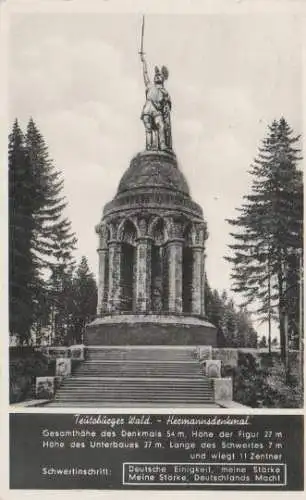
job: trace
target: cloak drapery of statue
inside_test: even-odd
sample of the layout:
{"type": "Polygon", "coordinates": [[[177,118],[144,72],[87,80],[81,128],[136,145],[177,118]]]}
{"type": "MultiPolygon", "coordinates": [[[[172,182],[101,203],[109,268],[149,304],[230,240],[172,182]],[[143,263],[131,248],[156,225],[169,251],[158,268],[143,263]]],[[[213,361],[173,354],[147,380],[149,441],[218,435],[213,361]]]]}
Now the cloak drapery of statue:
{"type": "Polygon", "coordinates": [[[169,72],[165,65],[160,68],[155,65],[155,74],[152,82],[149,77],[147,63],[144,56],[143,47],[144,23],[143,17],[142,32],[141,49],[139,53],[142,61],[144,82],[146,89],[146,101],[142,111],[141,118],[145,126],[146,140],[146,150],[172,150],[171,117],[170,118],[171,106],[171,101],[170,96],[164,86],[164,82],[168,79],[169,72]]]}

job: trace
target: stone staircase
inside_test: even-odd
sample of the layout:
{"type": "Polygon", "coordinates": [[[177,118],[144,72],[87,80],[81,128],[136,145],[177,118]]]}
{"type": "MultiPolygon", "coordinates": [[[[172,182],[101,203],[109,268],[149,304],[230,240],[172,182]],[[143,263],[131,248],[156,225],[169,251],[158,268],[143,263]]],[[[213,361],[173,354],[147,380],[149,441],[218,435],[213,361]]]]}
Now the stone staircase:
{"type": "Polygon", "coordinates": [[[151,347],[145,346],[131,347],[91,347],[87,349],[86,359],[75,371],[71,376],[64,379],[53,400],[48,406],[55,407],[70,407],[135,406],[154,406],[158,405],[169,406],[216,406],[214,402],[212,381],[203,375],[195,349],[190,347],[151,347]]]}

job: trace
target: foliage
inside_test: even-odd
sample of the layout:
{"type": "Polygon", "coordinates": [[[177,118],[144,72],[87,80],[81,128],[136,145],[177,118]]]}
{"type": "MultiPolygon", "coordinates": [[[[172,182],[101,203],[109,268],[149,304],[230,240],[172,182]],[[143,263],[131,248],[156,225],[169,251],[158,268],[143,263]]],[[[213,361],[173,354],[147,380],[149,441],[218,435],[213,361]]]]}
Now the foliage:
{"type": "Polygon", "coordinates": [[[266,377],[266,383],[270,391],[275,394],[274,407],[297,408],[303,408],[303,389],[299,382],[298,374],[295,365],[290,367],[289,382],[286,382],[287,374],[284,365],[279,361],[274,361],[274,362],[266,377]]]}
{"type": "Polygon", "coordinates": [[[303,407],[303,388],[299,385],[298,378],[296,371],[296,364],[291,359],[291,377],[287,382],[284,366],[278,357],[267,356],[266,363],[261,362],[261,356],[256,357],[249,353],[245,353],[239,352],[239,358],[238,367],[234,368],[226,368],[223,372],[223,376],[233,376],[233,399],[242,404],[255,408],[299,408],[303,407]]]}
{"type": "Polygon", "coordinates": [[[33,388],[35,383],[35,378],[38,376],[48,376],[54,369],[55,363],[53,362],[49,363],[46,357],[40,353],[28,350],[25,354],[21,351],[19,355],[12,356],[10,360],[10,403],[14,403],[22,401],[28,398],[34,398],[34,392],[33,388]]]}
{"type": "Polygon", "coordinates": [[[93,319],[96,313],[97,303],[97,285],[93,273],[90,271],[86,257],[83,256],[73,278],[73,327],[71,333],[72,340],[76,343],[81,343],[85,325],[93,319]]]}
{"type": "Polygon", "coordinates": [[[71,267],[66,269],[59,266],[55,267],[48,283],[48,301],[50,305],[50,311],[49,326],[51,330],[52,343],[55,345],[66,345],[82,342],[82,336],[86,324],[92,320],[96,313],[97,301],[97,285],[93,274],[88,267],[87,259],[83,256],[77,268],[71,267]]]}
{"type": "Polygon", "coordinates": [[[208,320],[217,327],[218,345],[226,347],[257,347],[257,334],[253,327],[248,311],[244,308],[236,308],[232,299],[228,298],[227,294],[225,291],[220,295],[217,290],[211,290],[206,278],[206,285],[205,289],[206,297],[206,312],[208,320]]]}
{"type": "MultiPolygon", "coordinates": [[[[10,348],[9,378],[10,380],[10,404],[21,402],[30,399],[35,399],[36,396],[35,391],[36,377],[53,377],[56,373],[56,359],[51,359],[42,353],[28,346],[26,347],[18,347],[10,348]]],[[[72,374],[80,364],[82,362],[77,359],[71,359],[72,374]]]]}
{"type": "Polygon", "coordinates": [[[51,306],[50,311],[49,325],[51,332],[52,343],[56,345],[61,345],[65,344],[67,336],[69,335],[73,327],[72,325],[73,319],[73,267],[65,269],[65,266],[55,266],[48,282],[47,292],[49,300],[51,306]]]}
{"type": "Polygon", "coordinates": [[[244,295],[246,305],[259,303],[257,310],[265,320],[270,320],[272,312],[278,314],[282,357],[285,359],[287,338],[285,320],[289,318],[289,331],[291,336],[297,336],[298,320],[298,296],[299,254],[302,250],[303,230],[302,226],[303,212],[303,187],[302,174],[297,168],[297,164],[300,159],[300,150],[294,146],[299,140],[283,117],[279,121],[275,120],[269,128],[268,135],[263,141],[250,172],[253,177],[252,190],[251,194],[245,196],[237,218],[227,220],[236,230],[231,234],[235,241],[230,247],[233,252],[232,256],[225,258],[233,264],[232,278],[234,282],[233,290],[244,295]]]}

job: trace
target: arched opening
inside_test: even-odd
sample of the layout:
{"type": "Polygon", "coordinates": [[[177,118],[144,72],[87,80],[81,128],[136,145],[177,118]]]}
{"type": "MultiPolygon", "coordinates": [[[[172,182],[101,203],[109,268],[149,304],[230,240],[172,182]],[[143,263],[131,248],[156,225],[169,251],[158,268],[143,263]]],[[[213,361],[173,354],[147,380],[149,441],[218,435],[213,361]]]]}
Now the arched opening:
{"type": "Polygon", "coordinates": [[[124,224],[122,232],[121,242],[122,240],[121,259],[121,305],[120,310],[132,313],[135,299],[135,287],[136,265],[136,246],[137,232],[135,226],[131,221],[127,220],[124,224]]]}
{"type": "Polygon", "coordinates": [[[191,224],[188,224],[185,229],[184,234],[183,259],[182,267],[183,293],[183,313],[188,313],[188,314],[192,312],[192,292],[193,270],[193,262],[192,239],[192,228],[191,224]]]}
{"type": "Polygon", "coordinates": [[[165,242],[166,238],[165,225],[163,219],[158,219],[154,225],[152,231],[152,242],[151,265],[151,304],[152,312],[157,313],[161,313],[165,308],[165,296],[167,292],[167,287],[166,283],[167,279],[167,264],[165,256],[166,253],[165,248],[165,242]]]}

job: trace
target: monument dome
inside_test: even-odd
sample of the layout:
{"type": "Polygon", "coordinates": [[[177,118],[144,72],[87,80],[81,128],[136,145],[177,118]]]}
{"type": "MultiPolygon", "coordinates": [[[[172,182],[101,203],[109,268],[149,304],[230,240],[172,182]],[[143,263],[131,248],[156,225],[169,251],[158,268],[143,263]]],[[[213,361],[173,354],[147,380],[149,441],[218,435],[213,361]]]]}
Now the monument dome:
{"type": "Polygon", "coordinates": [[[189,195],[189,188],[186,180],[177,163],[176,157],[173,153],[169,153],[153,151],[147,151],[142,153],[138,153],[132,160],[129,167],[123,175],[119,184],[118,194],[136,188],[166,188],[189,195]]]}

